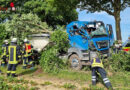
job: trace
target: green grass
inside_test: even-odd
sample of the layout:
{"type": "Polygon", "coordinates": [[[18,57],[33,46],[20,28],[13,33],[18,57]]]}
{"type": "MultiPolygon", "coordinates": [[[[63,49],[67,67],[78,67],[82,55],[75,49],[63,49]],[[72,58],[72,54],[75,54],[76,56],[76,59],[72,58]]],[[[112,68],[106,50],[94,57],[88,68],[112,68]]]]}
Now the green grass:
{"type": "Polygon", "coordinates": [[[40,85],[45,86],[53,84],[52,83],[48,81],[47,81],[42,84],[40,85]]]}
{"type": "Polygon", "coordinates": [[[39,84],[33,81],[30,81],[30,84],[33,86],[35,86],[39,84]]]}
{"type": "MultiPolygon", "coordinates": [[[[89,84],[89,86],[90,84],[89,89],[93,89],[98,88],[100,90],[104,90],[102,89],[106,88],[102,82],[102,80],[100,77],[100,82],[98,82],[102,84],[101,89],[98,85],[94,87],[92,86],[91,85],[91,71],[82,72],[69,70],[63,70],[56,74],[48,73],[42,73],[38,75],[39,77],[46,76],[49,78],[54,77],[61,79],[70,80],[74,81],[79,82],[80,86],[82,83],[86,83],[85,82],[89,84]]],[[[112,84],[112,86],[116,89],[121,88],[126,90],[130,90],[130,82],[129,84],[130,80],[130,72],[110,72],[113,73],[113,74],[114,75],[110,76],[107,75],[112,84]]],[[[85,88],[82,89],[85,90],[85,88]]]]}
{"type": "MultiPolygon", "coordinates": [[[[89,84],[90,85],[89,88],[92,88],[91,85],[91,71],[85,71],[87,72],[83,71],[79,72],[71,70],[63,70],[56,74],[50,73],[40,73],[34,76],[41,77],[53,78],[51,77],[62,79],[68,80],[75,81],[79,83],[81,85],[85,83],[89,84]]],[[[108,77],[111,82],[113,87],[115,87],[113,88],[119,90],[121,89],[126,90],[130,90],[130,72],[110,72],[114,75],[108,76],[108,77]]],[[[18,66],[17,71],[18,74],[27,75],[27,74],[32,75],[33,75],[33,74],[37,69],[37,67],[33,70],[28,69],[24,70],[23,71],[22,66],[18,66]]],[[[24,82],[25,84],[27,83],[31,83],[23,79],[15,80],[13,78],[12,82],[18,83],[20,82],[24,82]]],[[[50,82],[44,82],[43,85],[49,85],[52,83],[50,82]]],[[[6,68],[2,68],[4,67],[0,68],[2,69],[2,71],[6,73],[6,68]]],[[[105,88],[105,85],[104,88],[102,82],[98,82],[102,84],[101,88],[97,88],[100,89],[105,88]]],[[[8,82],[10,81],[11,82],[10,78],[9,80],[5,78],[4,80],[8,82]]],[[[84,86],[83,90],[87,89],[84,86]]],[[[98,85],[95,87],[94,88],[96,88],[98,87],[98,85]]],[[[0,80],[1,81],[2,81],[1,77],[0,80]]]]}
{"type": "MultiPolygon", "coordinates": [[[[28,74],[32,74],[33,73],[37,70],[37,66],[33,69],[32,70],[28,69],[22,69],[22,65],[18,65],[16,70],[16,74],[24,75],[28,74]]],[[[7,66],[3,67],[0,67],[1,71],[4,73],[8,72],[7,71],[7,66]]]]}
{"type": "Polygon", "coordinates": [[[15,78],[9,77],[8,78],[4,76],[0,76],[0,90],[26,90],[29,88],[24,85],[23,86],[23,82],[20,82],[19,79],[15,78]]]}
{"type": "Polygon", "coordinates": [[[23,78],[17,79],[19,78],[6,77],[1,75],[0,78],[0,90],[39,90],[38,87],[33,87],[38,85],[36,82],[32,81],[28,82],[30,81],[24,80],[23,78]]]}
{"type": "Polygon", "coordinates": [[[66,88],[67,89],[75,89],[76,87],[76,86],[70,83],[65,83],[62,87],[66,88]]]}
{"type": "Polygon", "coordinates": [[[117,72],[115,73],[114,74],[114,75],[109,77],[110,80],[113,86],[113,87],[118,88],[122,89],[120,88],[128,90],[129,89],[130,90],[130,72],[117,72]]]}
{"type": "Polygon", "coordinates": [[[74,81],[76,80],[77,81],[81,80],[79,81],[85,81],[86,82],[91,79],[91,72],[83,73],[85,72],[78,72],[70,70],[65,70],[63,71],[59,72],[61,73],[53,74],[48,74],[51,76],[55,76],[61,79],[75,80],[74,81]]]}

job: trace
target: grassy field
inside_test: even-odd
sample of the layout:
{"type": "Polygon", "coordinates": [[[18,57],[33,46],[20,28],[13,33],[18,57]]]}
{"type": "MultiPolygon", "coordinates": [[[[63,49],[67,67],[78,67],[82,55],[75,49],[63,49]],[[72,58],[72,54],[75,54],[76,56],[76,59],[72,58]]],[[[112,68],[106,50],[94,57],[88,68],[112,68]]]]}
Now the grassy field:
{"type": "MultiPolygon", "coordinates": [[[[17,75],[18,73],[20,77],[22,76],[26,76],[23,78],[29,77],[31,77],[35,76],[35,78],[39,78],[44,79],[45,77],[48,78],[56,78],[56,80],[63,80],[64,82],[64,84],[62,85],[56,85],[63,88],[64,88],[68,90],[68,89],[79,90],[78,88],[79,86],[81,90],[91,90],[89,89],[93,90],[95,89],[102,90],[106,89],[102,82],[102,80],[100,80],[100,82],[96,85],[98,86],[93,87],[91,84],[91,71],[81,71],[67,70],[63,70],[56,74],[41,72],[40,72],[36,74],[34,74],[39,68],[39,66],[37,66],[32,70],[29,69],[23,70],[21,66],[18,66],[17,71],[17,75]],[[78,85],[74,84],[77,83],[78,83],[78,85]],[[68,81],[69,79],[69,83],[68,81]]],[[[130,72],[109,72],[108,70],[108,76],[115,90],[130,90],[130,72]]],[[[4,86],[2,82],[1,86],[2,84],[3,86],[1,87],[8,86],[9,88],[13,87],[12,88],[14,87],[8,85],[10,85],[10,82],[14,82],[12,83],[16,85],[15,86],[14,88],[16,87],[17,88],[21,88],[21,87],[24,89],[20,89],[23,90],[27,90],[25,89],[24,88],[28,87],[28,85],[30,85],[31,84],[32,86],[30,86],[29,87],[28,90],[39,90],[35,87],[33,87],[33,85],[33,84],[37,86],[38,86],[33,79],[33,78],[29,81],[28,82],[25,78],[25,80],[22,78],[19,79],[15,78],[16,79],[5,78],[4,77],[6,77],[5,75],[6,71],[6,67],[1,67],[1,69],[4,74],[4,75],[0,77],[0,79],[0,82],[2,79],[1,78],[3,78],[4,78],[4,82],[4,86]],[[23,84],[28,83],[26,87],[26,85],[23,84]],[[20,82],[17,84],[15,83],[20,82]]],[[[52,86],[50,85],[53,85],[54,87],[55,81],[50,80],[49,82],[49,80],[39,85],[45,86],[48,85],[52,86]]],[[[13,89],[15,90],[17,90],[17,89],[13,89]]]]}

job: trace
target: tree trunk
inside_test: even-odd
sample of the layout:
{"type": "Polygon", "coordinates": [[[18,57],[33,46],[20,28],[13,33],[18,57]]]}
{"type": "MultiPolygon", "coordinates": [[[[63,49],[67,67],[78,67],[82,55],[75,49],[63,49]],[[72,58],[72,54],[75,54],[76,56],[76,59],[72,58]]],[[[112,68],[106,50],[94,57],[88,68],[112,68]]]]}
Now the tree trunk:
{"type": "Polygon", "coordinates": [[[115,17],[115,21],[116,29],[116,36],[117,40],[122,40],[121,34],[120,21],[121,21],[120,16],[120,12],[117,12],[114,17],[115,17]]]}

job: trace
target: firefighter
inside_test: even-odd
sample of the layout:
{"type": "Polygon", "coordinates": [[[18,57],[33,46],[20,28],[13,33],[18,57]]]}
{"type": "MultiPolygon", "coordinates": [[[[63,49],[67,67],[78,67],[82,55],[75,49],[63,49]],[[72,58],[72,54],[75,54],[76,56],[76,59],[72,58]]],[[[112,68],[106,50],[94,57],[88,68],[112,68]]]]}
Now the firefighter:
{"type": "Polygon", "coordinates": [[[10,44],[8,48],[9,52],[9,58],[7,70],[7,76],[17,77],[15,76],[17,76],[16,73],[16,69],[18,62],[19,58],[18,60],[18,57],[20,53],[20,49],[18,45],[17,44],[17,38],[13,38],[11,41],[11,46],[10,44]]]}
{"type": "Polygon", "coordinates": [[[28,64],[30,66],[33,68],[34,64],[34,63],[31,56],[32,54],[32,48],[33,48],[31,44],[29,43],[28,39],[24,39],[23,53],[24,54],[23,63],[23,69],[26,69],[28,64]]]}
{"type": "Polygon", "coordinates": [[[2,56],[1,60],[2,58],[1,65],[1,66],[5,66],[7,64],[8,56],[8,49],[9,43],[8,45],[8,40],[4,40],[4,44],[2,46],[2,56]]]}
{"type": "Polygon", "coordinates": [[[106,71],[104,70],[102,62],[98,57],[98,56],[97,52],[93,52],[91,51],[90,55],[91,53],[91,60],[92,74],[92,85],[96,85],[96,83],[98,78],[98,74],[99,72],[101,76],[105,85],[108,89],[112,89],[112,86],[109,80],[106,75],[106,71]]]}

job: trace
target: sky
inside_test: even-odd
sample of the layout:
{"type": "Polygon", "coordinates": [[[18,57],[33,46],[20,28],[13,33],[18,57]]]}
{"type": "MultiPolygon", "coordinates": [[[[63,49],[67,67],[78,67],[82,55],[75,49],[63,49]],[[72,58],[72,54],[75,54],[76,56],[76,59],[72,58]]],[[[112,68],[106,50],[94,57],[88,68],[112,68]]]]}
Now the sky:
{"type": "MultiPolygon", "coordinates": [[[[116,40],[115,25],[115,21],[113,16],[109,15],[105,12],[100,12],[90,13],[86,13],[85,9],[84,11],[80,11],[78,8],[77,10],[79,14],[78,15],[78,20],[81,21],[92,21],[97,20],[98,21],[102,21],[106,24],[104,25],[109,24],[111,24],[113,28],[114,36],[116,40]]],[[[125,10],[121,12],[121,26],[122,40],[124,43],[128,38],[128,37],[130,34],[130,8],[126,8],[125,10]]]]}

